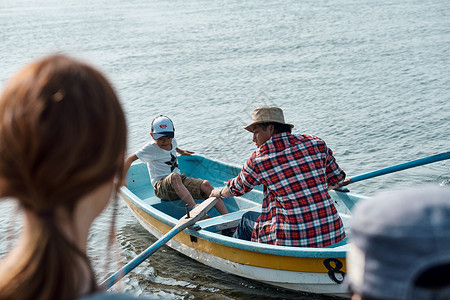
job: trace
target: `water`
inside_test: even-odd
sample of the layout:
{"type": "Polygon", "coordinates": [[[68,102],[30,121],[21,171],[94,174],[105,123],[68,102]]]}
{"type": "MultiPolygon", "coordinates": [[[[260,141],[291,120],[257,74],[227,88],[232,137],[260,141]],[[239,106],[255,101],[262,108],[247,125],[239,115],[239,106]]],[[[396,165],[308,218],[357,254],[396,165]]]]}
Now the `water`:
{"type": "MultiPolygon", "coordinates": [[[[158,114],[165,114],[173,119],[180,148],[194,151],[198,154],[241,166],[254,149],[250,134],[241,128],[249,122],[252,109],[262,105],[277,105],[284,109],[286,121],[295,124],[294,132],[321,136],[333,150],[338,161],[350,177],[400,163],[447,151],[450,147],[450,2],[445,0],[363,1],[340,0],[332,1],[293,0],[277,1],[211,1],[76,0],[60,1],[0,0],[0,84],[4,84],[16,70],[36,58],[50,53],[61,52],[86,60],[101,69],[115,85],[125,109],[129,126],[129,154],[135,151],[148,140],[151,120],[158,114]]],[[[188,259],[164,247],[123,281],[120,288],[134,294],[173,299],[240,299],[249,298],[310,299],[314,296],[278,290],[211,269],[188,259]]],[[[349,186],[353,192],[370,195],[384,189],[431,183],[450,185],[450,161],[444,161],[368,180],[349,186]]],[[[119,202],[117,261],[127,261],[154,241],[133,218],[123,202],[119,202]]],[[[104,263],[111,208],[96,221],[90,238],[89,251],[100,279],[105,277],[104,263]]],[[[7,238],[10,218],[14,211],[11,203],[3,203],[0,219],[0,254],[4,255],[8,248],[7,238]]],[[[20,218],[15,224],[20,227],[20,218]]]]}

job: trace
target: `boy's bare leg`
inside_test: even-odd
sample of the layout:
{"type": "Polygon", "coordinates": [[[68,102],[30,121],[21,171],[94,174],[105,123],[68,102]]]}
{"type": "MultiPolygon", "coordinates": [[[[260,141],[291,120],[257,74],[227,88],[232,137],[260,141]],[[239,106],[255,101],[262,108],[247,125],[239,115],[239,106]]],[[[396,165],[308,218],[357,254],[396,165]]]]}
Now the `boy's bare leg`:
{"type": "MultiPolygon", "coordinates": [[[[214,206],[221,215],[228,214],[228,211],[225,205],[222,200],[223,199],[219,199],[215,206],[214,206]]],[[[201,185],[201,189],[204,194],[209,195],[211,194],[211,192],[213,189],[212,185],[206,180],[204,180],[201,185]]]]}
{"type": "Polygon", "coordinates": [[[192,196],[185,186],[183,184],[180,175],[173,173],[171,177],[172,185],[175,191],[182,201],[188,204],[189,208],[194,208],[195,204],[196,204],[192,196]]]}

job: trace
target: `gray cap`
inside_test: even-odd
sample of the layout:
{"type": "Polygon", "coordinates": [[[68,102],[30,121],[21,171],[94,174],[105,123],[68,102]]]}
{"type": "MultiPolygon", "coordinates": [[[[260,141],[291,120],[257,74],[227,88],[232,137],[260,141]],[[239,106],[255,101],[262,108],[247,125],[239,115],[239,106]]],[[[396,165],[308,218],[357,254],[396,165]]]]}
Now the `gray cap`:
{"type": "Polygon", "coordinates": [[[441,265],[450,264],[450,188],[434,185],[382,193],[360,203],[354,208],[350,234],[350,248],[347,258],[347,271],[346,282],[354,292],[367,297],[383,299],[450,299],[450,288],[448,284],[442,288],[434,290],[416,286],[416,280],[425,271],[441,265]]]}

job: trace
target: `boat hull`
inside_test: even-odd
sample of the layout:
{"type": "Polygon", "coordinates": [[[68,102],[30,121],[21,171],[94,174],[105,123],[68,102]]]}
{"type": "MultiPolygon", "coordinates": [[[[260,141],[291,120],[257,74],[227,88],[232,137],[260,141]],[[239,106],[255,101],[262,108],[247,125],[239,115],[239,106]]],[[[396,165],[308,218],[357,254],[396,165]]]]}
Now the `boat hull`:
{"type": "MultiPolygon", "coordinates": [[[[233,199],[232,204],[237,204],[242,209],[233,210],[233,205],[229,207],[230,214],[225,216],[216,215],[212,214],[210,219],[204,220],[176,235],[167,245],[177,251],[201,263],[228,273],[290,290],[346,297],[350,296],[342,285],[346,270],[345,258],[347,250],[347,245],[325,248],[290,247],[269,245],[240,240],[220,234],[220,229],[223,224],[235,224],[245,210],[259,210],[260,204],[254,194],[251,199],[233,199]]],[[[136,218],[145,229],[158,239],[169,231],[176,223],[178,217],[167,214],[160,208],[175,204],[162,201],[142,190],[142,183],[148,184],[141,177],[146,177],[141,166],[132,166],[127,180],[131,183],[130,188],[123,188],[121,194],[136,218]],[[149,197],[143,199],[142,194],[149,197]]],[[[334,199],[344,221],[354,204],[361,196],[333,192],[334,199]]],[[[206,163],[210,166],[214,163],[201,157],[190,157],[187,161],[181,160],[185,170],[198,169],[199,164],[206,163]]],[[[224,179],[217,175],[212,180],[218,180],[223,186],[224,179]]],[[[217,163],[216,169],[224,168],[221,163],[217,163]]],[[[231,172],[236,174],[236,169],[231,172]]]]}

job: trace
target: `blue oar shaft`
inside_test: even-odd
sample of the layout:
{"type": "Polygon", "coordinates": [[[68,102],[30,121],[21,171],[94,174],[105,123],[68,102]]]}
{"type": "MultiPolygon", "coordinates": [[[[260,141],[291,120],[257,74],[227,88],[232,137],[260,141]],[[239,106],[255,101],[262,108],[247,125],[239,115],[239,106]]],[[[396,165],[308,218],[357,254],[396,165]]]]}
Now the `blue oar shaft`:
{"type": "Polygon", "coordinates": [[[161,247],[166,244],[169,240],[180,232],[180,227],[174,227],[168,232],[154,243],[138,256],[133,259],[103,282],[101,286],[106,290],[108,289],[131,271],[150,256],[161,247]]]}
{"type": "Polygon", "coordinates": [[[192,211],[181,218],[178,222],[173,228],[144,251],[139,255],[132,260],[119,270],[112,275],[101,284],[101,286],[105,291],[109,288],[122,278],[142,262],[150,256],[157,250],[168,242],[172,238],[179,233],[190,226],[194,225],[204,215],[217,203],[219,199],[214,197],[210,197],[195,207],[192,211]]]}
{"type": "Polygon", "coordinates": [[[375,171],[363,174],[350,178],[350,183],[351,183],[387,174],[402,170],[435,162],[443,160],[450,159],[450,152],[447,152],[432,156],[430,156],[425,158],[419,159],[405,163],[400,164],[382,169],[375,171]]]}

